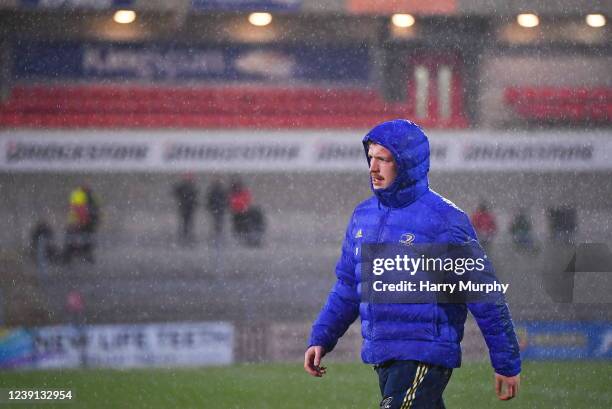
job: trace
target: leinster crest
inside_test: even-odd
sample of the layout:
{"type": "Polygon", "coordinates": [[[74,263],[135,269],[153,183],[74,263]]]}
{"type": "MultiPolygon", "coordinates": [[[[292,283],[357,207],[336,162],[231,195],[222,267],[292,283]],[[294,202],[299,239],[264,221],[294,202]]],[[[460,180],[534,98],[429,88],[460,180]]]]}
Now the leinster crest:
{"type": "Polygon", "coordinates": [[[403,233],[399,242],[407,246],[408,246],[412,245],[415,238],[415,235],[411,233],[403,233]]]}

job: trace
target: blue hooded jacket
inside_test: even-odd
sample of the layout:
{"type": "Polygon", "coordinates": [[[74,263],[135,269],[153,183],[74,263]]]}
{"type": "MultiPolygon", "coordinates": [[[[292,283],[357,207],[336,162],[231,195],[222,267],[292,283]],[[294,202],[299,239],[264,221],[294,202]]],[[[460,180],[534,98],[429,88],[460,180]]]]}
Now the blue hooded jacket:
{"type": "MultiPolygon", "coordinates": [[[[362,264],[360,248],[363,243],[398,243],[406,233],[414,234],[414,243],[447,243],[453,245],[473,244],[482,251],[473,228],[466,214],[451,202],[429,189],[427,174],[429,170],[429,142],[422,130],[412,122],[405,120],[392,120],[376,126],[362,139],[367,158],[369,142],[384,146],[393,154],[397,168],[397,176],[391,185],[384,189],[372,189],[374,195],[356,207],[349,222],[336,271],[337,280],[323,308],[313,326],[309,344],[322,346],[329,353],[354,320],[360,315],[363,340],[362,358],[365,363],[378,364],[391,360],[414,360],[450,368],[459,367],[461,363],[461,343],[468,308],[475,318],[488,346],[492,365],[496,373],[506,376],[513,376],[521,372],[521,364],[518,343],[508,308],[505,302],[456,304],[400,304],[363,302],[361,298],[361,272],[362,264]]],[[[487,271],[494,272],[490,262],[485,258],[487,271]]]]}

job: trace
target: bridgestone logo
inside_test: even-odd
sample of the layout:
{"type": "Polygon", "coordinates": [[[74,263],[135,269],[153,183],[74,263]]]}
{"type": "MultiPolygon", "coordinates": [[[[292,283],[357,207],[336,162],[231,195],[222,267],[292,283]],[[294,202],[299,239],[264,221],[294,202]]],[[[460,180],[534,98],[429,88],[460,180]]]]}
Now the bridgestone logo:
{"type": "Polygon", "coordinates": [[[593,158],[593,146],[589,145],[545,145],[501,146],[489,145],[487,146],[468,146],[464,153],[464,159],[467,161],[506,160],[517,161],[532,161],[543,160],[554,161],[561,160],[566,161],[570,160],[589,161],[593,158]]]}
{"type": "Polygon", "coordinates": [[[323,146],[318,150],[317,161],[321,161],[333,159],[340,160],[346,159],[353,160],[363,159],[364,155],[364,151],[363,147],[359,144],[342,144],[344,145],[336,144],[328,144],[323,146]]]}
{"type": "MultiPolygon", "coordinates": [[[[53,132],[35,131],[0,131],[0,172],[59,171],[90,170],[109,171],[174,171],[181,170],[200,171],[222,169],[269,171],[361,171],[365,170],[364,149],[358,138],[340,134],[337,139],[301,131],[295,132],[247,135],[242,132],[229,131],[212,134],[200,134],[196,138],[179,131],[156,132],[152,135],[142,132],[85,132],[82,136],[80,131],[53,132]]],[[[442,137],[430,143],[430,159],[433,171],[472,170],[518,171],[516,170],[562,172],[579,170],[612,169],[612,140],[592,134],[556,135],[552,133],[541,136],[513,138],[504,134],[497,136],[484,133],[475,137],[442,137]]]]}
{"type": "MultiPolygon", "coordinates": [[[[363,161],[364,157],[364,150],[362,145],[353,143],[351,144],[330,144],[326,144],[318,148],[316,160],[319,162],[323,161],[332,160],[363,161]]],[[[445,146],[430,144],[430,157],[434,160],[445,160],[447,157],[447,147],[445,146]]]]}
{"type": "Polygon", "coordinates": [[[46,143],[9,142],[7,145],[6,156],[7,163],[15,163],[28,161],[33,162],[59,162],[61,163],[83,161],[114,161],[119,162],[136,160],[141,161],[146,159],[149,151],[149,146],[142,144],[89,144],[67,143],[46,143]]]}
{"type": "Polygon", "coordinates": [[[234,146],[222,145],[204,145],[182,144],[173,144],[166,147],[163,160],[170,161],[242,161],[246,160],[253,161],[265,160],[280,161],[285,161],[294,159],[298,157],[300,152],[300,145],[238,145],[234,146]]]}

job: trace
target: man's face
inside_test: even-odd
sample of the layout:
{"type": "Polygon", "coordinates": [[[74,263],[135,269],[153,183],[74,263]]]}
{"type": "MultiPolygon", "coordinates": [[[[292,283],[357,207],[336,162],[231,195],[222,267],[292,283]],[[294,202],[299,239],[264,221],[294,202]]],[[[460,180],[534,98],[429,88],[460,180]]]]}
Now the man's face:
{"type": "Polygon", "coordinates": [[[395,161],[391,152],[381,145],[370,143],[368,151],[368,155],[370,162],[370,175],[374,189],[382,189],[386,188],[392,184],[397,174],[397,169],[395,161]]]}

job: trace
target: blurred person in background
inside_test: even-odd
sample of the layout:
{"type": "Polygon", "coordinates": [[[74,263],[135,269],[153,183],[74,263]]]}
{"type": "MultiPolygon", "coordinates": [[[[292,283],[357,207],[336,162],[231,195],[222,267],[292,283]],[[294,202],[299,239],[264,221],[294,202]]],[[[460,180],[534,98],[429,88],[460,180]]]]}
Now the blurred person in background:
{"type": "Polygon", "coordinates": [[[521,208],[514,217],[510,227],[510,231],[513,243],[516,249],[523,252],[533,252],[537,251],[535,240],[533,236],[533,230],[531,221],[526,210],[521,208]]]}
{"type": "MultiPolygon", "coordinates": [[[[377,125],[362,139],[370,171],[370,183],[373,195],[355,208],[348,225],[336,271],[337,280],[312,328],[311,335],[304,359],[304,368],[311,376],[320,377],[326,375],[326,368],[321,366],[321,359],[331,351],[356,318],[361,315],[363,342],[361,355],[364,362],[373,365],[378,375],[383,409],[413,408],[418,409],[445,408],[442,395],[454,369],[461,364],[461,342],[468,310],[472,313],[486,341],[494,371],[494,390],[500,400],[508,400],[517,395],[520,381],[521,362],[518,343],[506,302],[438,303],[377,303],[362,301],[363,285],[361,271],[365,266],[360,252],[363,244],[390,244],[405,243],[408,233],[411,238],[407,245],[432,243],[453,246],[487,260],[467,215],[451,202],[429,189],[428,177],[430,152],[428,139],[418,126],[408,120],[394,120],[377,125]]],[[[485,271],[494,276],[491,263],[485,260],[485,271]]]]}
{"type": "Polygon", "coordinates": [[[53,230],[48,222],[44,220],[39,220],[37,224],[32,229],[30,233],[30,253],[33,259],[38,262],[42,262],[41,257],[52,263],[58,262],[61,253],[54,242],[54,234],[53,230]]]}
{"type": "Polygon", "coordinates": [[[250,209],[252,202],[252,195],[249,189],[244,184],[240,178],[234,177],[231,183],[229,198],[229,205],[233,221],[233,226],[235,234],[239,236],[245,234],[248,230],[248,210],[250,209]]]}
{"type": "Polygon", "coordinates": [[[233,217],[234,232],[241,243],[251,247],[261,247],[266,228],[266,223],[264,213],[261,208],[252,205],[252,195],[250,191],[239,178],[235,178],[232,182],[229,198],[229,204],[233,217]]]}
{"type": "Polygon", "coordinates": [[[68,316],[68,321],[72,324],[76,326],[84,325],[86,321],[85,316],[85,303],[84,298],[81,292],[75,289],[68,292],[66,296],[65,305],[65,309],[68,316]]]}
{"type": "Polygon", "coordinates": [[[85,232],[89,233],[91,239],[90,243],[92,247],[95,246],[95,234],[97,233],[100,221],[101,216],[100,207],[99,201],[97,197],[94,193],[89,185],[83,185],[82,188],[86,195],[87,205],[88,221],[84,228],[85,232]]]}
{"type": "Polygon", "coordinates": [[[225,214],[228,206],[228,200],[226,188],[224,187],[219,178],[215,178],[209,187],[206,196],[206,209],[210,215],[210,218],[212,222],[212,228],[211,237],[214,241],[222,238],[224,221],[225,214]]]}
{"type": "Polygon", "coordinates": [[[570,245],[575,243],[575,236],[577,229],[577,213],[575,208],[570,206],[560,206],[547,209],[551,238],[554,243],[566,245],[570,245]]]}
{"type": "Polygon", "coordinates": [[[81,256],[85,260],[94,264],[95,234],[98,227],[100,216],[100,211],[98,202],[89,186],[84,185],[76,188],[70,193],[69,203],[68,220],[66,234],[65,246],[63,250],[63,259],[64,263],[71,263],[73,256],[81,256]]]}
{"type": "Polygon", "coordinates": [[[193,173],[189,172],[184,174],[179,182],[173,187],[173,194],[176,200],[179,220],[178,235],[179,242],[185,244],[192,242],[194,238],[193,233],[194,213],[198,203],[198,190],[195,184],[195,177],[193,173]]]}
{"type": "Polygon", "coordinates": [[[87,346],[86,325],[86,307],[84,297],[82,293],[79,290],[73,289],[66,294],[65,305],[65,309],[68,316],[68,320],[75,330],[76,334],[76,345],[79,351],[80,367],[87,367],[86,351],[87,346]]]}
{"type": "Polygon", "coordinates": [[[490,251],[490,247],[493,240],[497,233],[497,226],[494,214],[491,212],[487,203],[482,200],[476,211],[472,214],[471,221],[477,235],[479,241],[485,250],[490,251]]]}

